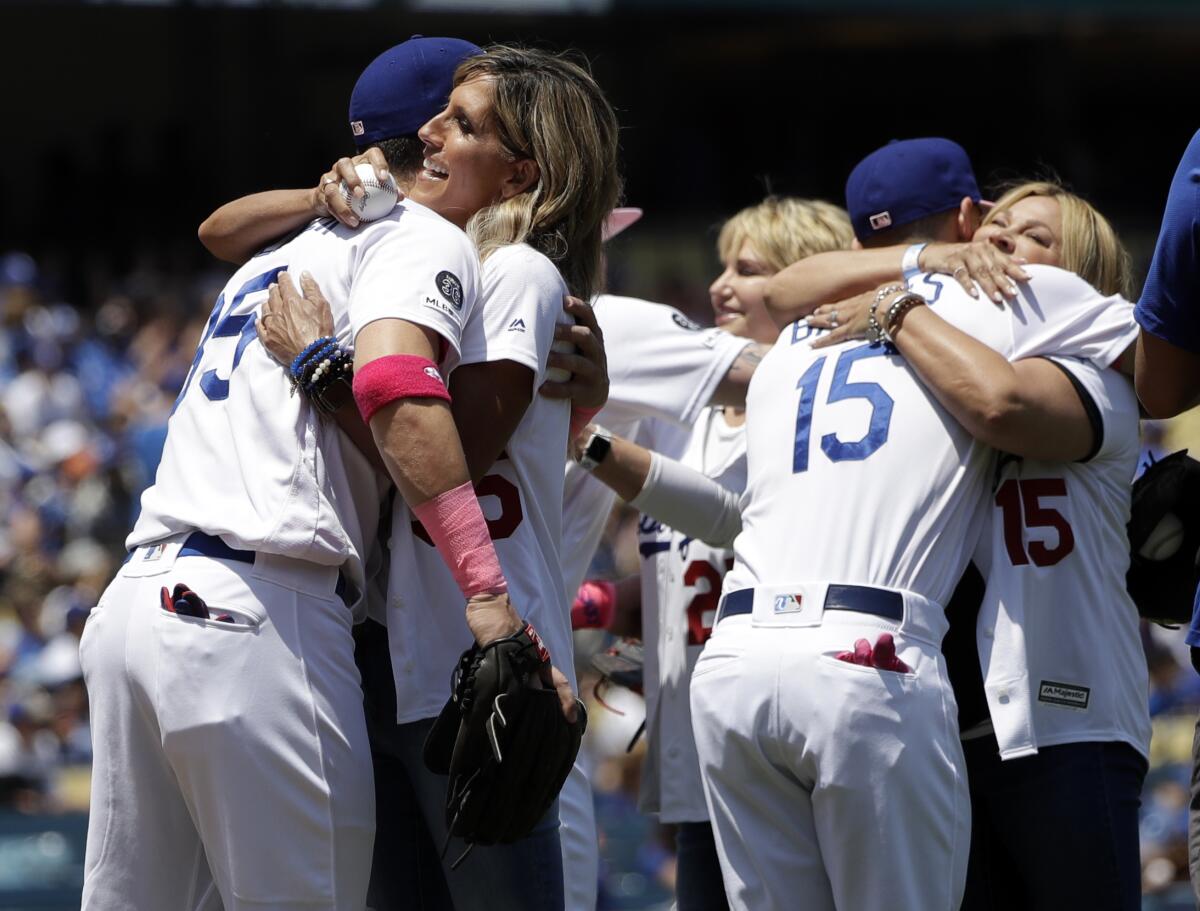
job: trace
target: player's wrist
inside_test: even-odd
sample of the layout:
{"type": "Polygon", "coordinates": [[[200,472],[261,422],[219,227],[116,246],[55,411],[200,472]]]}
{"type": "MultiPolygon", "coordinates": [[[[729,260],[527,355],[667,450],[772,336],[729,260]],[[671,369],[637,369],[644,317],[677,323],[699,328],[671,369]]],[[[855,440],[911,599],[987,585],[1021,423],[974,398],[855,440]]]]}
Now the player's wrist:
{"type": "Polygon", "coordinates": [[[466,622],[478,644],[485,645],[490,642],[519,633],[526,625],[513,606],[506,593],[479,593],[468,600],[466,607],[466,622]]]}

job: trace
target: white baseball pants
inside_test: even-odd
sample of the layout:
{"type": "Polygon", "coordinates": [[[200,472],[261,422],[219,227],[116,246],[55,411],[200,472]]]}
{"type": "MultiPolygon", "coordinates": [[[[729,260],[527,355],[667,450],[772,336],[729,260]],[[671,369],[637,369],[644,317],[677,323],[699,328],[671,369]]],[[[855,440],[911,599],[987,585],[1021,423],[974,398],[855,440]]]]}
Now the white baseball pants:
{"type": "Polygon", "coordinates": [[[691,688],[693,723],[730,908],[748,911],[895,911],[957,911],[963,894],[970,836],[970,806],[957,727],[957,710],[939,648],[896,633],[897,650],[912,672],[901,673],[851,664],[832,657],[862,637],[874,643],[882,628],[878,618],[848,611],[826,612],[823,625],[803,628],[754,627],[750,616],[722,618],[695,667],[691,688]]]}
{"type": "Polygon", "coordinates": [[[334,594],[337,570],[260,554],[253,565],[198,556],[176,557],[178,543],[146,561],[147,548],[139,549],[110,585],[88,621],[81,642],[81,660],[91,701],[94,758],[83,911],[291,911],[363,911],[375,832],[373,780],[358,673],[354,663],[350,612],[334,594]],[[206,601],[213,615],[229,613],[233,622],[185,617],[161,609],[160,589],[183,581],[206,601]]]}

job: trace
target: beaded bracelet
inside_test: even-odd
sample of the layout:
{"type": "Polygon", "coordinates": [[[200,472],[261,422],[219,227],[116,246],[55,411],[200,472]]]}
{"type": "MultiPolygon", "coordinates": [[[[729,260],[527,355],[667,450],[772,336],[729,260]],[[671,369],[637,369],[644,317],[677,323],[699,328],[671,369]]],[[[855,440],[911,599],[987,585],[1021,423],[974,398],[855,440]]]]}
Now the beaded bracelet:
{"type": "Polygon", "coordinates": [[[893,332],[897,325],[896,321],[915,306],[926,304],[925,298],[912,292],[904,292],[892,300],[886,313],[881,328],[883,336],[888,343],[894,344],[893,332]]]}
{"type": "Polygon", "coordinates": [[[294,393],[298,387],[321,412],[330,413],[336,410],[339,403],[330,399],[329,393],[335,384],[342,383],[348,386],[353,372],[353,355],[340,346],[334,338],[326,336],[318,339],[311,343],[296,357],[291,366],[290,373],[294,393]]]}
{"type": "Polygon", "coordinates": [[[892,284],[879,289],[868,311],[868,327],[866,338],[869,343],[876,344],[883,340],[887,337],[877,317],[877,311],[878,307],[888,295],[904,291],[906,286],[899,284],[892,284]]]}
{"type": "Polygon", "coordinates": [[[293,361],[290,368],[290,374],[294,384],[299,384],[306,362],[320,349],[330,344],[336,345],[336,339],[327,336],[318,338],[310,343],[296,357],[293,361]]]}

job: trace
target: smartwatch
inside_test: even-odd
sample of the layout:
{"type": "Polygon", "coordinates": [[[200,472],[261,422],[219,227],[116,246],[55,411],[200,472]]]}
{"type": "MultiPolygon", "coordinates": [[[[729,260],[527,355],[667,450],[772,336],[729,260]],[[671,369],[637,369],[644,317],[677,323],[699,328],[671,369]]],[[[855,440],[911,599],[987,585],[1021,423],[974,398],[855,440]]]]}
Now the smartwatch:
{"type": "Polygon", "coordinates": [[[611,432],[601,426],[596,426],[590,438],[582,450],[579,463],[586,471],[593,471],[608,455],[612,447],[611,441],[612,437],[611,432]]]}

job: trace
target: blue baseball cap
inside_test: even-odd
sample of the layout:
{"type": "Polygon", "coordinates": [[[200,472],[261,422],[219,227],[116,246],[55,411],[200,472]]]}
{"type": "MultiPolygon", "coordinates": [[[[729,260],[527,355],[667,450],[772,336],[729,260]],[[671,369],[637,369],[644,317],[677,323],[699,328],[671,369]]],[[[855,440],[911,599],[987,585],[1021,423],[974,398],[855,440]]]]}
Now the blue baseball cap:
{"type": "Polygon", "coordinates": [[[350,128],[356,145],[361,148],[388,138],[415,134],[419,128],[444,108],[452,88],[454,71],[463,60],[482,53],[482,49],[467,41],[451,38],[429,38],[417,35],[379,55],[361,74],[352,92],[349,107],[350,128]]]}
{"type": "Polygon", "coordinates": [[[957,208],[965,196],[980,203],[981,194],[967,153],[959,144],[944,138],[920,138],[905,140],[895,140],[866,156],[850,173],[846,186],[846,204],[856,236],[861,241],[885,230],[912,222],[927,216],[957,208]]]}

